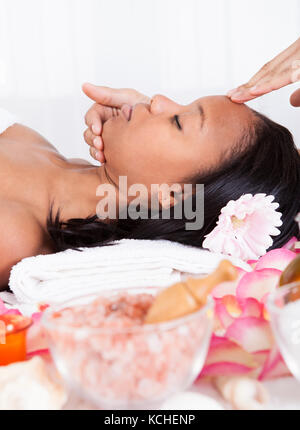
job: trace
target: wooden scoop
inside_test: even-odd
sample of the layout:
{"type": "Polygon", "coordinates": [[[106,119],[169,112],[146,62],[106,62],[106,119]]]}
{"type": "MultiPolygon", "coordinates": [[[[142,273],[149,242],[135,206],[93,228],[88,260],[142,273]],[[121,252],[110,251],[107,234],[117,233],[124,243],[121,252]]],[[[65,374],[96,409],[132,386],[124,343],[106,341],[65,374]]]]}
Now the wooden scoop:
{"type": "Polygon", "coordinates": [[[222,260],[216,270],[208,276],[201,278],[189,278],[184,282],[180,282],[170,286],[157,295],[145,318],[145,324],[149,324],[158,323],[171,320],[177,318],[182,317],[199,309],[205,304],[208,296],[211,292],[213,288],[222,282],[237,280],[238,273],[237,269],[233,266],[231,262],[227,260],[222,260]]]}

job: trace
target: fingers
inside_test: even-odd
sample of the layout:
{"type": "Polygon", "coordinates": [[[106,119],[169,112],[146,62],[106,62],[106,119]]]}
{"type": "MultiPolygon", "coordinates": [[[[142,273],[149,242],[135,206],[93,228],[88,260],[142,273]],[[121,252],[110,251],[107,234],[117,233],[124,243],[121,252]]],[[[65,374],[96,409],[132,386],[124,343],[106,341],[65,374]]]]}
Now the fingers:
{"type": "Polygon", "coordinates": [[[245,84],[231,90],[226,95],[233,101],[237,103],[244,103],[253,99],[257,97],[256,95],[252,95],[249,88],[248,89],[247,84],[245,84]]]}
{"type": "Polygon", "coordinates": [[[94,104],[88,111],[85,116],[85,122],[88,127],[93,131],[94,135],[96,135],[100,136],[100,135],[102,131],[102,126],[101,115],[99,111],[98,106],[97,104],[94,104]]]}
{"type": "Polygon", "coordinates": [[[84,138],[86,142],[89,146],[95,146],[95,148],[99,150],[103,150],[104,147],[102,138],[100,137],[102,136],[97,136],[92,132],[90,128],[89,128],[85,130],[84,134],[84,138]]]}
{"type": "Polygon", "coordinates": [[[246,84],[242,85],[234,90],[232,90],[227,94],[231,99],[233,101],[239,103],[243,103],[251,100],[255,98],[279,89],[291,83],[291,76],[290,71],[287,70],[276,76],[272,73],[268,74],[266,77],[257,81],[253,81],[246,84]]]}
{"type": "Polygon", "coordinates": [[[106,162],[105,161],[104,150],[104,145],[101,136],[98,136],[94,135],[92,131],[89,128],[85,130],[84,134],[84,138],[86,142],[90,147],[90,155],[96,160],[102,163],[106,162]]]}
{"type": "Polygon", "coordinates": [[[85,83],[82,87],[83,90],[86,95],[97,103],[107,106],[118,108],[121,108],[123,104],[133,105],[137,103],[150,103],[150,98],[144,95],[133,89],[123,88],[125,89],[116,89],[103,86],[97,86],[89,83],[85,83]]]}
{"type": "Polygon", "coordinates": [[[248,82],[234,89],[230,90],[226,95],[231,98],[231,100],[235,102],[242,103],[253,99],[266,93],[267,92],[264,86],[264,79],[270,77],[272,65],[271,63],[266,63],[248,82]],[[257,85],[260,84],[260,87],[257,85]]]}
{"type": "Polygon", "coordinates": [[[292,106],[296,107],[300,107],[300,89],[299,89],[292,93],[292,94],[290,98],[290,102],[292,106]]]}
{"type": "Polygon", "coordinates": [[[97,151],[97,149],[93,147],[91,147],[89,152],[90,152],[91,157],[95,159],[95,160],[100,162],[103,163],[105,162],[105,158],[103,152],[99,151],[97,151]]]}
{"type": "Polygon", "coordinates": [[[96,102],[88,111],[85,117],[85,122],[88,128],[84,133],[84,138],[87,144],[90,145],[90,153],[93,158],[101,162],[105,162],[104,149],[103,141],[101,137],[103,123],[113,116],[118,116],[122,107],[126,117],[130,116],[130,106],[139,103],[150,103],[150,98],[133,89],[117,89],[101,86],[96,86],[85,82],[82,87],[83,90],[86,95],[96,102]]]}
{"type": "Polygon", "coordinates": [[[272,79],[272,75],[267,78],[263,79],[256,83],[252,84],[247,83],[235,89],[230,91],[227,95],[231,98],[232,101],[239,103],[243,103],[251,100],[255,98],[279,89],[291,83],[291,81],[288,72],[281,75],[272,79]]]}
{"type": "Polygon", "coordinates": [[[300,39],[299,39],[285,50],[279,54],[272,60],[264,65],[247,83],[229,91],[227,95],[233,102],[243,103],[270,92],[281,88],[297,80],[298,75],[297,66],[300,53],[300,39]]]}

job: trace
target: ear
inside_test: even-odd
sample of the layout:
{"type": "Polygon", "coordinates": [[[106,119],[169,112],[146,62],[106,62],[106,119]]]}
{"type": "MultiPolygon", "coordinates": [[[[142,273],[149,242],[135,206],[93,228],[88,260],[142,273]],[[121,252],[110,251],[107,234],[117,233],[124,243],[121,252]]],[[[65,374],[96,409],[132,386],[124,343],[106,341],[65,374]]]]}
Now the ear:
{"type": "Polygon", "coordinates": [[[158,192],[158,200],[160,205],[163,209],[167,209],[173,206],[174,206],[181,201],[182,201],[183,197],[183,192],[182,188],[180,184],[174,184],[171,186],[164,186],[166,187],[161,186],[158,192]]]}

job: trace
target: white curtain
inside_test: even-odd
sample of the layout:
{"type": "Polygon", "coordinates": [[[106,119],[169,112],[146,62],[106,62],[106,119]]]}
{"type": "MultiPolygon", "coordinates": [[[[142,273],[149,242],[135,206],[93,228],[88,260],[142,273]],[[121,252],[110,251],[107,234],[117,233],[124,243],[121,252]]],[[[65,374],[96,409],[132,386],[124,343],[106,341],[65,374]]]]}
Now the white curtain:
{"type": "MultiPolygon", "coordinates": [[[[83,142],[82,134],[84,130],[83,116],[91,103],[81,92],[81,84],[86,81],[116,87],[133,87],[148,94],[163,93],[183,103],[188,102],[202,95],[221,93],[247,80],[265,63],[300,36],[300,4],[298,0],[181,0],[0,0],[0,105],[18,114],[26,123],[44,135],[67,156],[78,156],[88,158],[88,151],[83,142]]],[[[300,110],[293,109],[288,103],[289,96],[296,84],[250,103],[254,107],[290,128],[300,147],[300,110]]]]}

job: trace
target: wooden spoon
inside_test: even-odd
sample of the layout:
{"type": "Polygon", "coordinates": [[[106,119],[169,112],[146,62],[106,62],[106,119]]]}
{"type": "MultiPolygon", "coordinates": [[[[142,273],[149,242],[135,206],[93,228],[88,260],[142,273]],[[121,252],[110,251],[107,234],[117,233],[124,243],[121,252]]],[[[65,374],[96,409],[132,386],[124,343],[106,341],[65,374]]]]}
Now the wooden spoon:
{"type": "Polygon", "coordinates": [[[216,270],[208,276],[201,278],[189,278],[184,282],[180,282],[170,286],[157,295],[145,318],[145,324],[149,324],[158,323],[171,320],[177,318],[182,317],[199,309],[205,304],[208,296],[211,292],[213,288],[222,282],[236,280],[238,275],[237,269],[233,266],[231,262],[227,260],[222,260],[216,270]]]}

